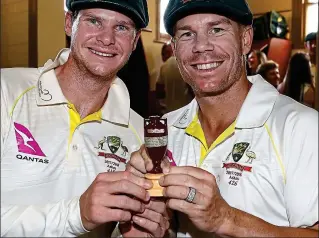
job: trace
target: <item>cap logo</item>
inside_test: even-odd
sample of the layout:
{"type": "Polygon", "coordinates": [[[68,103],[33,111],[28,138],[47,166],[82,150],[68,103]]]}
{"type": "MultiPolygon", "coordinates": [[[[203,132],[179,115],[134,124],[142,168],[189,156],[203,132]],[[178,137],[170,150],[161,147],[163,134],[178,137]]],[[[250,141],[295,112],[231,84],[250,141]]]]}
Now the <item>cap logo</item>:
{"type": "Polygon", "coordinates": [[[191,1],[192,0],[182,0],[183,4],[184,4],[191,1]]]}

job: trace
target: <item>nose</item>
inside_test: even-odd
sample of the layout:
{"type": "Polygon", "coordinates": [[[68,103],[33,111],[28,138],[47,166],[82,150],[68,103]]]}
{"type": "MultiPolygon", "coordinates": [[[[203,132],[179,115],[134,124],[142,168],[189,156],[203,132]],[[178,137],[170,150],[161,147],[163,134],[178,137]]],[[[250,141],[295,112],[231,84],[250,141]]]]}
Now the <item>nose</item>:
{"type": "Polygon", "coordinates": [[[104,29],[97,35],[96,39],[104,45],[107,46],[111,45],[115,43],[115,34],[113,30],[111,29],[104,29]]]}
{"type": "Polygon", "coordinates": [[[199,33],[199,34],[196,35],[195,43],[193,48],[193,52],[201,53],[206,51],[210,51],[214,50],[214,46],[210,40],[208,35],[199,33]]]}

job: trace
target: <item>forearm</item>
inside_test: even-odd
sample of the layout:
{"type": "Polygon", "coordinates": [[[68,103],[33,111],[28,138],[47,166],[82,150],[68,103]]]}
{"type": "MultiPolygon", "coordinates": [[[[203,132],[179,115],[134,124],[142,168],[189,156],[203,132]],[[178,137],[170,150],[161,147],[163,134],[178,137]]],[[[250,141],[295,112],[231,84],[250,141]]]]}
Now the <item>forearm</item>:
{"type": "Polygon", "coordinates": [[[318,237],[318,230],[307,228],[280,227],[271,224],[259,218],[247,213],[234,208],[232,208],[227,214],[226,222],[222,226],[220,230],[219,228],[218,234],[223,237],[318,237]]]}
{"type": "Polygon", "coordinates": [[[86,232],[82,225],[77,197],[69,201],[62,201],[52,204],[47,204],[42,206],[32,205],[25,206],[19,205],[13,205],[1,204],[1,237],[9,236],[20,237],[42,237],[46,236],[55,237],[77,236],[86,232]]]}

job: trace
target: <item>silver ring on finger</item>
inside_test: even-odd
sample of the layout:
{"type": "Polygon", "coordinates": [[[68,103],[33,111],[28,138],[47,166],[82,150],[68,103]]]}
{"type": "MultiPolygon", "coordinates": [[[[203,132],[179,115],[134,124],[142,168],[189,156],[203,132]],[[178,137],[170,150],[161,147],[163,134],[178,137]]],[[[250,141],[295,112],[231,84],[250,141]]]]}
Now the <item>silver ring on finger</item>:
{"type": "Polygon", "coordinates": [[[191,187],[189,187],[189,191],[187,196],[185,200],[186,201],[192,203],[193,203],[194,200],[196,195],[196,189],[191,187]]]}

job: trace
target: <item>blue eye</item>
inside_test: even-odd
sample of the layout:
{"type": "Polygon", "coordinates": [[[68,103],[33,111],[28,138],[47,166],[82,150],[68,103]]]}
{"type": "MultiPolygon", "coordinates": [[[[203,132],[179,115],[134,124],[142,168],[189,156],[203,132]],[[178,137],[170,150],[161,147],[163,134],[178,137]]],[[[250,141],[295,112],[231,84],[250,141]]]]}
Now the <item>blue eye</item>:
{"type": "Polygon", "coordinates": [[[129,29],[125,26],[123,25],[119,25],[115,28],[119,31],[125,31],[129,29]]]}

